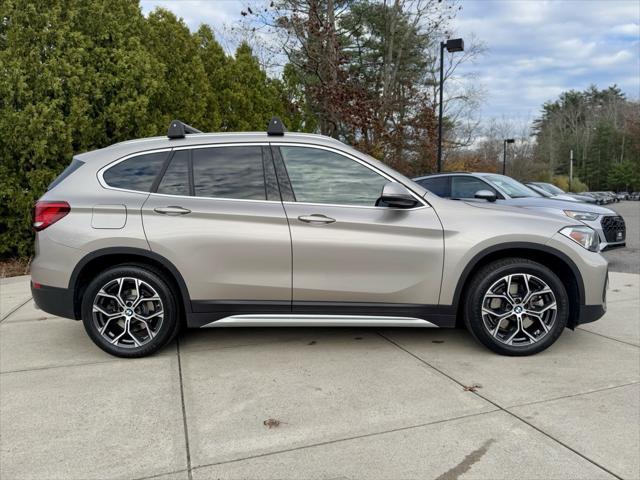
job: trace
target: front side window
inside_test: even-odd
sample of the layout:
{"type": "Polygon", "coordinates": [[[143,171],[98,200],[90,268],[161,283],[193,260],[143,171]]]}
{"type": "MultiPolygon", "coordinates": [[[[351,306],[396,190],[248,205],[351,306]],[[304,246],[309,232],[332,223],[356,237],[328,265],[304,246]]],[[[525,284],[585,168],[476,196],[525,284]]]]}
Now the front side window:
{"type": "Polygon", "coordinates": [[[258,146],[235,146],[231,147],[221,147],[196,149],[192,150],[193,160],[194,190],[196,196],[221,198],[238,199],[266,200],[266,193],[262,154],[262,148],[258,146]]]}
{"type": "Polygon", "coordinates": [[[495,189],[485,182],[477,178],[470,176],[453,176],[451,186],[451,197],[454,198],[466,199],[475,197],[475,193],[480,190],[488,190],[497,193],[495,189]]]}
{"type": "Polygon", "coordinates": [[[364,206],[375,206],[381,194],[383,186],[388,180],[382,176],[363,165],[342,155],[325,150],[306,147],[294,147],[282,146],[280,149],[292,187],[296,202],[364,206]]]}
{"type": "Polygon", "coordinates": [[[111,187],[144,192],[149,192],[169,153],[170,152],[161,152],[151,153],[135,156],[118,163],[104,172],[103,177],[105,183],[111,187]]]}

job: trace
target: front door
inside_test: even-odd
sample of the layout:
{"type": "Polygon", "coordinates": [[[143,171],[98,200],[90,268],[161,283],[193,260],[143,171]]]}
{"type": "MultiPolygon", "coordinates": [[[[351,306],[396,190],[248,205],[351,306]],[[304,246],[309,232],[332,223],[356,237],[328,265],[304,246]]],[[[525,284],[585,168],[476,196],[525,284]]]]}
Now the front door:
{"type": "Polygon", "coordinates": [[[284,205],[291,229],[293,257],[293,311],[300,313],[354,313],[402,311],[402,307],[433,305],[438,303],[443,264],[443,230],[434,210],[423,201],[414,209],[400,209],[376,206],[384,184],[391,180],[388,176],[346,153],[322,147],[306,147],[282,144],[273,146],[277,170],[286,170],[286,176],[279,171],[283,196],[290,187],[289,198],[284,198],[284,205]],[[289,181],[289,188],[283,188],[282,176],[289,181]]]}

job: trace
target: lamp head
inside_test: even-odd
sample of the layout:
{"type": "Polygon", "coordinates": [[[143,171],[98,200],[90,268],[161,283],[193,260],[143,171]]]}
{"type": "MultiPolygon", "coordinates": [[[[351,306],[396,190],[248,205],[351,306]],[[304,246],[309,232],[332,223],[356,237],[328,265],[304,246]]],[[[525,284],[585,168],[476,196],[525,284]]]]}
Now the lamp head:
{"type": "Polygon", "coordinates": [[[459,38],[455,39],[448,39],[445,44],[445,48],[446,48],[448,52],[459,52],[464,51],[464,42],[462,38],[459,38]]]}

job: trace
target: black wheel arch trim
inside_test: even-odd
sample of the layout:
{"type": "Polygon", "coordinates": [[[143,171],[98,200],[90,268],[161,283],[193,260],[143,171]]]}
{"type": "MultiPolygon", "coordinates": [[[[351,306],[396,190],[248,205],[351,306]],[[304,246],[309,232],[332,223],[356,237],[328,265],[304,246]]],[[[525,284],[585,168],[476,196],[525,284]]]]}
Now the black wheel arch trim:
{"type": "Polygon", "coordinates": [[[469,279],[470,274],[481,261],[487,257],[501,251],[518,250],[534,250],[557,257],[567,265],[575,277],[578,290],[578,305],[584,305],[585,299],[584,281],[578,268],[571,258],[562,252],[554,248],[548,246],[535,243],[525,242],[508,242],[495,245],[487,248],[477,253],[465,267],[459,279],[454,292],[453,305],[458,306],[463,289],[469,279]]]}
{"type": "MultiPolygon", "coordinates": [[[[153,251],[134,247],[108,247],[91,252],[83,257],[76,265],[71,275],[69,282],[69,290],[73,292],[74,300],[74,305],[78,293],[76,290],[78,279],[83,270],[90,262],[106,256],[117,255],[126,255],[142,257],[149,259],[160,264],[169,271],[178,286],[181,295],[185,313],[188,317],[192,312],[191,301],[189,293],[184,279],[175,265],[163,256],[153,251]]],[[[76,318],[81,318],[77,315],[76,318]]]]}

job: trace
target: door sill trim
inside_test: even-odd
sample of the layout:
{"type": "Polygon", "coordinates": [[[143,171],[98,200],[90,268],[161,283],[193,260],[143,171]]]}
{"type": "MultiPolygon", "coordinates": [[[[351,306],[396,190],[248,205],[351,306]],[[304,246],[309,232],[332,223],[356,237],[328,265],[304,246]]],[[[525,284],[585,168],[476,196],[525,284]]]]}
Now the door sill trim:
{"type": "Polygon", "coordinates": [[[260,327],[264,326],[285,327],[293,326],[300,327],[308,326],[313,327],[403,327],[438,328],[436,325],[426,320],[410,317],[351,315],[313,315],[291,314],[246,314],[228,316],[204,325],[200,328],[247,327],[260,327]]]}

